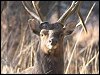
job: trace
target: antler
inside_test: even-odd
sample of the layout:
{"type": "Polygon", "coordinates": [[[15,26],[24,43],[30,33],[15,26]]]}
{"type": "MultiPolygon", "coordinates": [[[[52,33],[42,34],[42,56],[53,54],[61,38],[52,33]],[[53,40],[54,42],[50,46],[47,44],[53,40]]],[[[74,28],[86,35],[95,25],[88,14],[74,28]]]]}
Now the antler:
{"type": "Polygon", "coordinates": [[[66,19],[76,11],[80,3],[80,1],[74,2],[76,1],[73,1],[69,9],[66,9],[66,10],[63,14],[58,20],[57,22],[64,23],[65,19],[66,19]]]}
{"type": "MultiPolygon", "coordinates": [[[[73,1],[70,7],[68,8],[70,9],[66,9],[66,10],[63,14],[58,20],[57,22],[61,23],[63,26],[63,24],[66,18],[67,21],[67,18],[73,14],[73,13],[77,12],[80,22],[78,23],[81,24],[86,32],[87,32],[86,26],[85,25],[83,19],[79,10],[80,10],[80,6],[82,2],[80,1],[75,1],[77,2],[73,1]]],[[[38,9],[38,7],[33,0],[32,3],[36,13],[31,12],[25,5],[23,1],[22,2],[22,3],[26,10],[36,19],[41,23],[43,23],[42,15],[41,14],[38,9]]]]}
{"type": "Polygon", "coordinates": [[[67,9],[63,15],[59,18],[57,22],[63,23],[62,24],[62,26],[65,20],[66,19],[74,13],[77,12],[79,19],[80,20],[79,24],[81,24],[85,31],[86,33],[87,31],[87,30],[84,22],[80,12],[80,6],[82,2],[80,1],[76,1],[78,2],[73,1],[69,9],[67,9]]]}
{"type": "Polygon", "coordinates": [[[31,14],[31,16],[32,16],[36,19],[41,23],[43,23],[43,20],[40,13],[38,9],[38,6],[36,6],[34,1],[32,1],[33,6],[36,12],[36,14],[29,10],[23,1],[22,2],[22,3],[24,7],[27,11],[27,12],[31,14]]]}

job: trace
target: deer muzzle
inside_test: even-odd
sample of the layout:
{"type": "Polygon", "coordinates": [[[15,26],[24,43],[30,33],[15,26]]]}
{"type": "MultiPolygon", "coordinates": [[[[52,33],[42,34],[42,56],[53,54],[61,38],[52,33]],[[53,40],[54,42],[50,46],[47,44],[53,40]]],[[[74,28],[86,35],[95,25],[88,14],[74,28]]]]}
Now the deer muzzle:
{"type": "Polygon", "coordinates": [[[57,39],[55,38],[50,38],[47,43],[47,48],[51,50],[52,49],[56,49],[57,47],[57,39]]]}

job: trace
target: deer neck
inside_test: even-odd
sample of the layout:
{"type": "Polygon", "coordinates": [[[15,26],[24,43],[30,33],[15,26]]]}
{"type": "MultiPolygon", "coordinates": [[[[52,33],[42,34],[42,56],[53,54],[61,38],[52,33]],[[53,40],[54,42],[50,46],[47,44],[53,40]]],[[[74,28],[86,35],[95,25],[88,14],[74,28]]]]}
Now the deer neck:
{"type": "MultiPolygon", "coordinates": [[[[57,50],[56,50],[57,52],[56,51],[54,55],[46,54],[43,52],[43,50],[41,50],[41,48],[39,47],[38,51],[37,50],[36,61],[37,61],[37,63],[39,66],[38,67],[39,67],[39,70],[41,70],[41,73],[44,73],[44,74],[63,74],[63,71],[64,71],[64,55],[63,55],[63,46],[59,46],[59,48],[57,48],[57,50]]],[[[39,45],[40,46],[40,45],[39,45]]]]}

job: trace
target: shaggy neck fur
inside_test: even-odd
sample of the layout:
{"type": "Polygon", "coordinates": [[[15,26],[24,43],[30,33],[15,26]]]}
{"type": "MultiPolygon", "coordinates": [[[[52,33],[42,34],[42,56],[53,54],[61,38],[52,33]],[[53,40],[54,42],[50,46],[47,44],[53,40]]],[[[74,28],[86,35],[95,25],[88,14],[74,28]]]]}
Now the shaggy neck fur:
{"type": "MultiPolygon", "coordinates": [[[[64,47],[60,46],[59,47],[57,50],[56,54],[54,55],[50,54],[46,54],[43,52],[44,51],[40,49],[42,48],[38,47],[37,52],[35,56],[36,56],[34,66],[35,64],[38,68],[37,69],[38,73],[45,74],[63,74],[64,72],[64,59],[63,55],[64,57],[63,52],[63,48],[64,47]]],[[[40,46],[40,45],[39,44],[39,46],[40,46]]]]}

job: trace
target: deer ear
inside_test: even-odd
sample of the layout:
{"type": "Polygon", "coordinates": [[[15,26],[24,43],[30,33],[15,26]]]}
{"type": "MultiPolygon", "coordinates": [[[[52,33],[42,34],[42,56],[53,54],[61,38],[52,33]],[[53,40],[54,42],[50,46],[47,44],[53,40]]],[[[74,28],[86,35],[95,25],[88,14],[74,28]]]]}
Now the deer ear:
{"type": "Polygon", "coordinates": [[[40,27],[40,23],[34,19],[29,19],[28,22],[30,28],[35,34],[39,35],[40,33],[41,28],[40,27]]]}
{"type": "Polygon", "coordinates": [[[70,35],[74,30],[76,26],[76,23],[74,22],[70,22],[64,26],[64,34],[66,35],[70,35]]]}

